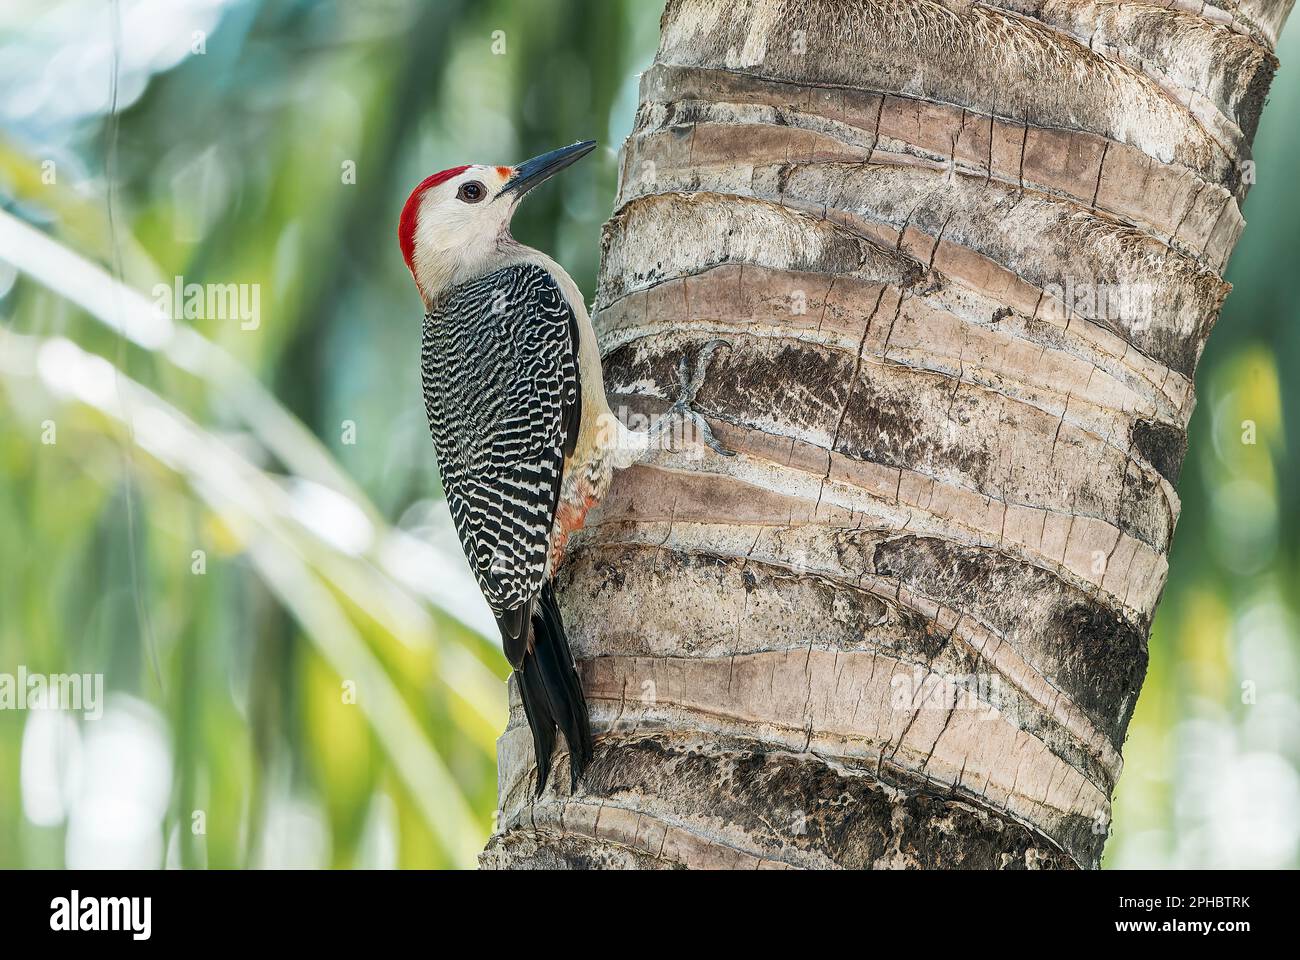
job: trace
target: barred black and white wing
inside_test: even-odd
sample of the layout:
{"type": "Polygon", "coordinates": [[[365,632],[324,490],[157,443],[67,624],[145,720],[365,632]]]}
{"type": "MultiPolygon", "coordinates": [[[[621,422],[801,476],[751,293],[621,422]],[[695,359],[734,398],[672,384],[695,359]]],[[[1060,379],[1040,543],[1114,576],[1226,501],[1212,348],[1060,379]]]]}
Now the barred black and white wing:
{"type": "Polygon", "coordinates": [[[543,585],[566,451],[572,451],[581,417],[576,317],[551,274],[540,266],[520,263],[454,288],[425,319],[422,341],[422,374],[426,407],[444,489],[462,546],[484,595],[501,624],[508,655],[516,666],[522,650],[510,650],[512,639],[525,642],[533,604],[543,585]]]}
{"type": "Polygon", "coordinates": [[[504,651],[513,668],[533,740],[538,771],[537,792],[545,786],[558,728],[569,744],[571,777],[574,785],[594,751],[589,716],[552,587],[545,579],[566,454],[573,453],[582,416],[577,318],[550,272],[534,264],[517,264],[454,288],[425,319],[422,340],[422,377],[427,411],[445,494],[467,559],[500,627],[504,651]]]}

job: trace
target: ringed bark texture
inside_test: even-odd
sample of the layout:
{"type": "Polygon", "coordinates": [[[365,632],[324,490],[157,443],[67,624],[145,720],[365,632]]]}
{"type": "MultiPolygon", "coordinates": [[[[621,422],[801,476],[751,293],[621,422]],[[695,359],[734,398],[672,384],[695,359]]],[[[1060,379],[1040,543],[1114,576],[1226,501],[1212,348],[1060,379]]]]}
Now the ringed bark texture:
{"type": "Polygon", "coordinates": [[[770,867],[1096,867],[1102,854],[1125,733],[1147,666],[1147,634],[1166,576],[1196,363],[1228,289],[1221,274],[1241,230],[1251,140],[1276,62],[1271,52],[1291,0],[1104,2],[1100,0],[669,0],[657,60],[643,78],[636,128],[624,148],[617,209],[606,227],[596,316],[612,405],[646,415],[676,396],[677,361],[716,337],[725,341],[696,402],[734,459],[699,450],[666,451],[619,477],[559,572],[561,602],[599,738],[586,781],[571,795],[563,762],[537,800],[531,746],[517,703],[500,746],[500,827],[481,859],[485,866],[770,867]]]}

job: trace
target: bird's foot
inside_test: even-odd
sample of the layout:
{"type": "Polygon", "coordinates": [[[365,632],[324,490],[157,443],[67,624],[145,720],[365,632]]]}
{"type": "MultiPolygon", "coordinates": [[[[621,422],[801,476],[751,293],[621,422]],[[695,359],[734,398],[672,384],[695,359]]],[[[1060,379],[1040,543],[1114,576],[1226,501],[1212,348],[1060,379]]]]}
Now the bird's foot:
{"type": "Polygon", "coordinates": [[[670,423],[679,418],[684,428],[688,424],[694,425],[699,440],[719,455],[730,457],[736,452],[723,446],[716,438],[708,422],[692,405],[707,375],[708,369],[714,356],[720,348],[729,346],[724,340],[714,339],[705,344],[698,355],[693,370],[689,369],[686,355],[680,359],[678,369],[680,387],[678,396],[665,416],[670,423]]]}

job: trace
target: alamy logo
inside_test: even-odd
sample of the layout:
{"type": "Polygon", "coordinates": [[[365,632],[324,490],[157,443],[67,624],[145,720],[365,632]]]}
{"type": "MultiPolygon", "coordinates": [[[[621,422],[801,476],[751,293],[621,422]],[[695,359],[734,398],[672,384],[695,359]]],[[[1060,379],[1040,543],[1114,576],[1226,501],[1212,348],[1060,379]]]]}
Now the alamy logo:
{"type": "Polygon", "coordinates": [[[52,931],[124,931],[131,932],[134,940],[148,940],[151,935],[151,897],[81,897],[78,890],[73,889],[69,897],[59,897],[52,900],[50,926],[52,931]]]}
{"type": "Polygon", "coordinates": [[[1152,284],[1123,282],[1107,283],[1066,276],[1063,284],[1053,282],[1045,284],[1042,315],[1047,319],[1062,323],[1067,322],[1072,313],[1089,319],[1121,322],[1138,332],[1148,330],[1155,317],[1156,303],[1155,288],[1152,284]]]}
{"type": "Polygon", "coordinates": [[[19,665],[16,673],[0,673],[0,710],[60,710],[81,711],[90,719],[99,719],[103,712],[103,674],[50,674],[30,673],[24,665],[19,665]]]}
{"type": "Polygon", "coordinates": [[[176,276],[171,286],[161,283],[152,288],[155,309],[161,318],[175,320],[238,320],[242,330],[256,330],[260,325],[260,285],[256,283],[185,283],[183,276],[176,276]]]}

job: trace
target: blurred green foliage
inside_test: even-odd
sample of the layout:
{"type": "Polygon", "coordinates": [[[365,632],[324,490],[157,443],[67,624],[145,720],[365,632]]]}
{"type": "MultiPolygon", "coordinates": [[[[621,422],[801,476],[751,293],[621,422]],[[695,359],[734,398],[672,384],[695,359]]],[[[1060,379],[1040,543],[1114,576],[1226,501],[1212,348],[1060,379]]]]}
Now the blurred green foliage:
{"type": "MultiPolygon", "coordinates": [[[[42,285],[0,265],[0,671],[104,673],[109,701],[104,720],[79,723],[0,710],[0,867],[75,864],[469,866],[490,829],[495,797],[494,739],[505,722],[505,668],[448,532],[420,397],[417,363],[420,305],[395,245],[395,221],[409,189],[428,173],[463,162],[509,163],[587,136],[606,148],[528,200],[514,223],[521,240],[556,254],[590,295],[616,178],[616,151],[633,122],[637,76],[654,55],[660,3],[643,0],[430,0],[184,2],[164,24],[123,0],[119,47],[101,2],[21,0],[0,14],[0,207],[148,295],[158,282],[257,284],[262,298],[256,330],[229,319],[181,320],[205,341],[138,342],[112,328],[131,304],[116,295],[76,307],[76,269],[42,285]],[[108,118],[107,81],[116,68],[120,114],[108,118]]],[[[1132,725],[1107,865],[1297,865],[1300,829],[1296,550],[1300,390],[1288,376],[1300,358],[1293,290],[1300,215],[1291,175],[1300,141],[1299,43],[1289,40],[1257,144],[1257,184],[1245,209],[1250,225],[1229,270],[1234,291],[1202,362],[1169,586],[1152,635],[1150,673],[1132,725]]]]}
{"type": "Polygon", "coordinates": [[[451,577],[424,596],[408,582],[442,572],[382,554],[414,541],[463,567],[448,537],[417,376],[420,303],[396,247],[396,219],[409,190],[428,173],[463,162],[512,163],[579,138],[596,137],[606,149],[529,200],[516,219],[516,236],[560,256],[587,290],[594,288],[599,232],[614,190],[616,145],[631,127],[637,75],[656,44],[658,11],[645,2],[228,2],[211,25],[178,2],[173,24],[139,21],[129,0],[122,5],[118,119],[107,119],[107,103],[77,101],[84,86],[109,89],[112,32],[105,3],[26,4],[0,18],[0,50],[16,53],[45,42],[50,61],[23,93],[42,102],[30,116],[7,116],[0,138],[0,197],[4,207],[149,295],[156,283],[257,284],[261,323],[250,331],[233,319],[182,320],[270,389],[261,406],[207,360],[186,364],[183,350],[142,348],[103,323],[27,277],[0,276],[5,358],[0,375],[0,528],[9,557],[0,580],[0,671],[104,673],[110,706],[105,719],[67,728],[0,711],[0,866],[124,862],[228,867],[254,864],[468,866],[488,835],[495,802],[495,738],[505,723],[505,661],[479,629],[487,612],[464,577],[451,577]],[[238,489],[151,456],[147,396],[127,403],[129,428],[110,414],[115,400],[138,383],[203,432],[199,444],[239,453],[278,509],[265,518],[240,506],[238,489]],[[101,410],[40,373],[44,347],[62,337],[117,366],[115,393],[101,410]],[[372,529],[365,546],[331,543],[310,520],[320,512],[372,529]],[[386,718],[384,696],[360,679],[375,664],[405,712],[386,718]],[[455,793],[434,804],[412,785],[435,782],[442,771],[455,793]],[[156,739],[165,768],[133,770],[156,739]],[[123,769],[86,784],[115,753],[123,769]],[[286,416],[305,423],[307,441],[280,422],[286,416]],[[204,573],[194,573],[193,550],[204,550],[204,573]],[[41,443],[46,424],[56,426],[57,442],[41,443]],[[55,183],[41,176],[54,157],[55,183]]]}
{"type": "Polygon", "coordinates": [[[1105,862],[1110,867],[1300,867],[1300,603],[1300,381],[1291,375],[1300,367],[1300,311],[1295,292],[1300,259],[1300,199],[1295,188],[1296,157],[1300,155],[1300,33],[1292,23],[1276,51],[1281,62],[1255,143],[1255,183],[1244,206],[1247,226],[1225,276],[1234,285],[1197,370],[1198,405],[1189,432],[1189,452],[1178,487],[1183,507],[1169,560],[1170,577],[1152,630],[1150,668],[1130,729],[1113,815],[1115,827],[1105,862]]]}

